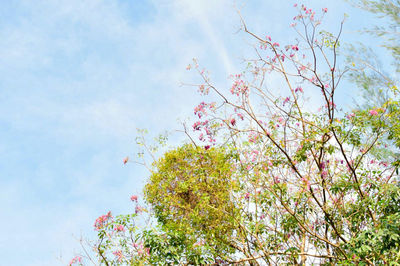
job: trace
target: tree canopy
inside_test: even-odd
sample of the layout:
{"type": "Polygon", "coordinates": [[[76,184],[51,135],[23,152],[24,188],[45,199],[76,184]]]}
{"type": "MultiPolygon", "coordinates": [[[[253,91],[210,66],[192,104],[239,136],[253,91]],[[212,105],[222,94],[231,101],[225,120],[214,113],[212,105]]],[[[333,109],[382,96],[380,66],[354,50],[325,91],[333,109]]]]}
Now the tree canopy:
{"type": "MultiPolygon", "coordinates": [[[[154,264],[226,264],[274,265],[281,264],[306,265],[316,264],[331,265],[378,265],[382,264],[397,265],[400,261],[400,190],[398,169],[400,165],[400,110],[397,81],[374,66],[366,55],[367,51],[362,47],[341,45],[342,22],[336,35],[321,30],[321,22],[327,9],[315,11],[303,5],[296,7],[299,12],[291,26],[298,32],[298,39],[284,46],[267,36],[258,36],[243,22],[242,29],[256,42],[254,58],[246,59],[247,66],[242,72],[232,76],[232,87],[228,89],[218,88],[195,59],[187,68],[197,72],[201,80],[198,87],[205,100],[193,109],[196,118],[190,131],[184,126],[188,142],[165,152],[150,165],[150,177],[144,189],[144,199],[150,212],[138,205],[135,214],[113,217],[110,213],[97,219],[98,240],[93,244],[99,263],[107,265],[154,264]],[[367,92],[367,101],[350,110],[338,105],[337,98],[343,82],[347,77],[367,92]],[[137,226],[138,217],[146,212],[153,225],[145,227],[137,226]],[[352,57],[340,58],[346,48],[356,52],[352,57]],[[271,83],[270,78],[282,81],[278,85],[271,83]],[[372,101],[368,94],[376,95],[372,101]]],[[[366,10],[388,15],[393,25],[387,28],[373,28],[370,32],[379,36],[389,35],[385,45],[391,52],[395,66],[398,71],[399,46],[396,29],[399,25],[399,1],[360,1],[366,10]]],[[[132,199],[137,205],[138,199],[135,195],[132,199]]]]}

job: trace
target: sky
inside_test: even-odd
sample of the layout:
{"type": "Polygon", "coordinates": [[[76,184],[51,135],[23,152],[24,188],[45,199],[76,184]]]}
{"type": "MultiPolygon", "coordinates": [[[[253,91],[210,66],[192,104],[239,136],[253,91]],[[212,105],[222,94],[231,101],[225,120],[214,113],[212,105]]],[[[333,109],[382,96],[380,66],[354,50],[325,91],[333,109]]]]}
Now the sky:
{"type": "MultiPolygon", "coordinates": [[[[139,194],[148,175],[144,168],[132,163],[123,165],[123,159],[127,156],[133,157],[137,151],[135,140],[137,128],[147,128],[153,135],[182,128],[178,121],[193,116],[193,108],[201,99],[193,87],[180,85],[193,82],[197,77],[185,69],[194,57],[210,71],[214,84],[229,87],[228,76],[243,69],[242,59],[251,53],[253,40],[240,30],[239,10],[251,30],[263,36],[270,35],[283,43],[293,41],[295,32],[288,27],[296,11],[293,7],[294,1],[256,0],[250,1],[210,0],[4,0],[0,9],[0,208],[0,241],[1,265],[66,265],[74,255],[81,252],[78,239],[82,237],[94,237],[93,224],[96,218],[110,210],[115,214],[133,212],[129,196],[139,194]]],[[[350,42],[358,40],[372,44],[371,38],[357,35],[357,31],[373,22],[372,16],[339,1],[309,0],[302,3],[316,10],[327,7],[326,26],[328,31],[336,32],[345,12],[349,15],[345,25],[343,39],[350,42]]],[[[178,143],[185,138],[177,132],[171,141],[178,143]]],[[[350,89],[341,99],[349,98],[350,89]]]]}

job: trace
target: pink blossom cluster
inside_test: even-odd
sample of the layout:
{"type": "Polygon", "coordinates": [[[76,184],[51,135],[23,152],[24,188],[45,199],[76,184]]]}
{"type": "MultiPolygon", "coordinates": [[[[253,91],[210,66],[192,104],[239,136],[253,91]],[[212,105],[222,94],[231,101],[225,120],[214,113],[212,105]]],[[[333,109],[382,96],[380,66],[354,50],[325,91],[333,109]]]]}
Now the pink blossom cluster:
{"type": "Polygon", "coordinates": [[[135,208],[135,212],[136,214],[141,213],[142,213],[144,209],[140,206],[136,206],[135,208]]]}
{"type": "Polygon", "coordinates": [[[378,111],[375,109],[373,109],[369,111],[369,114],[373,116],[374,116],[378,115],[378,111]]]}
{"type": "Polygon", "coordinates": [[[117,251],[112,252],[115,257],[117,258],[118,262],[122,262],[123,257],[124,257],[122,252],[121,250],[117,250],[117,251]]]}
{"type": "MultiPolygon", "coordinates": [[[[286,51],[289,51],[290,49],[291,52],[289,56],[290,56],[290,58],[294,57],[295,55],[295,53],[299,51],[299,49],[298,45],[286,45],[285,48],[286,51]]],[[[284,62],[284,59],[283,60],[284,62]]]]}
{"type": "Polygon", "coordinates": [[[206,141],[204,133],[208,136],[208,141],[212,143],[213,142],[215,142],[215,140],[213,137],[211,129],[208,127],[209,123],[208,119],[204,121],[196,121],[192,126],[194,131],[200,131],[199,140],[204,142],[205,141],[206,141]]]}
{"type": "Polygon", "coordinates": [[[201,130],[201,129],[203,126],[207,126],[208,124],[208,120],[204,120],[206,121],[199,121],[195,122],[192,126],[195,131],[197,131],[201,130]]]}
{"type": "Polygon", "coordinates": [[[271,61],[275,63],[280,59],[283,63],[284,62],[286,57],[284,54],[280,55],[281,54],[278,54],[274,56],[271,61]]]}
{"type": "Polygon", "coordinates": [[[198,91],[199,91],[201,95],[206,95],[209,93],[209,89],[208,85],[207,87],[204,85],[200,85],[198,91]]]}
{"type": "Polygon", "coordinates": [[[150,253],[150,249],[148,248],[144,248],[143,244],[141,243],[133,243],[133,246],[136,250],[138,255],[141,256],[148,256],[150,253]]]}
{"type": "Polygon", "coordinates": [[[259,152],[258,150],[252,150],[250,156],[251,154],[251,160],[253,163],[256,162],[257,158],[258,158],[259,152]]]}
{"type": "Polygon", "coordinates": [[[308,81],[315,85],[318,85],[317,81],[318,79],[314,76],[310,78],[309,77],[308,81]]]}
{"type": "Polygon", "coordinates": [[[330,107],[336,108],[336,104],[334,103],[330,100],[327,102],[329,103],[324,105],[325,108],[328,108],[328,104],[329,104],[330,107]]]}
{"type": "Polygon", "coordinates": [[[240,120],[244,120],[244,118],[243,114],[242,114],[237,110],[239,109],[235,107],[234,110],[234,114],[237,115],[240,120]]]}
{"type": "Polygon", "coordinates": [[[322,178],[326,178],[328,176],[328,172],[327,165],[329,164],[329,160],[325,161],[322,161],[320,164],[321,176],[322,178]]]}
{"type": "Polygon", "coordinates": [[[150,250],[149,248],[145,248],[143,249],[139,249],[138,251],[138,255],[141,256],[149,256],[150,254],[150,250]]]}
{"type": "Polygon", "coordinates": [[[242,94],[247,94],[249,90],[248,86],[247,86],[243,80],[242,78],[241,80],[241,74],[238,74],[234,76],[235,78],[235,80],[230,90],[230,91],[233,95],[237,95],[238,96],[242,94]]]}
{"type": "Polygon", "coordinates": [[[380,162],[379,165],[381,165],[385,167],[388,167],[389,164],[386,162],[380,162]]]}
{"type": "Polygon", "coordinates": [[[131,201],[136,202],[138,201],[138,196],[136,195],[132,195],[130,198],[131,201]]]}
{"type": "Polygon", "coordinates": [[[278,117],[278,119],[277,119],[280,124],[285,125],[285,119],[284,121],[283,117],[278,117]]]}
{"type": "MultiPolygon", "coordinates": [[[[213,137],[213,135],[211,131],[208,127],[205,127],[204,130],[207,137],[208,135],[208,137],[207,141],[211,143],[213,143],[217,140],[213,137]]],[[[205,141],[206,141],[205,137],[203,133],[202,132],[199,136],[199,140],[204,142],[205,141]]]]}
{"type": "MultiPolygon", "coordinates": [[[[304,18],[309,17],[311,21],[313,21],[316,13],[312,9],[308,9],[305,5],[302,5],[300,11],[305,13],[303,14],[305,15],[300,14],[294,17],[293,19],[295,20],[299,20],[304,18]]],[[[322,12],[325,13],[327,13],[328,9],[326,8],[322,8],[322,12]]],[[[297,4],[295,4],[294,7],[297,7],[297,4]]]]}
{"type": "Polygon", "coordinates": [[[283,102],[283,105],[287,104],[290,100],[290,97],[286,97],[283,102]]]}
{"type": "Polygon", "coordinates": [[[271,37],[267,35],[265,38],[265,41],[262,42],[260,46],[260,49],[262,49],[266,50],[268,46],[268,44],[272,44],[270,42],[272,41],[271,37]]]}
{"type": "Polygon", "coordinates": [[[76,263],[81,263],[82,262],[82,258],[79,256],[75,256],[70,262],[69,264],[70,266],[76,263]]]}
{"type": "Polygon", "coordinates": [[[208,103],[202,102],[194,108],[194,114],[198,116],[200,119],[203,115],[207,115],[207,108],[212,111],[214,111],[216,103],[214,102],[208,103]]]}
{"type": "Polygon", "coordinates": [[[257,133],[252,131],[252,132],[249,133],[248,137],[248,141],[252,143],[256,143],[257,141],[260,137],[261,136],[257,133]]]}
{"type": "Polygon", "coordinates": [[[194,110],[194,114],[198,116],[200,118],[204,115],[206,115],[207,114],[206,109],[207,104],[203,102],[202,102],[197,106],[196,106],[194,110]]]}
{"type": "Polygon", "coordinates": [[[114,231],[118,232],[122,232],[125,231],[125,227],[122,225],[120,224],[114,227],[114,231]]]}
{"type": "Polygon", "coordinates": [[[305,65],[301,65],[298,69],[299,75],[302,71],[303,72],[307,70],[307,68],[305,65]]]}
{"type": "Polygon", "coordinates": [[[295,92],[298,92],[303,93],[303,91],[302,87],[296,87],[295,92]]]}
{"type": "Polygon", "coordinates": [[[95,230],[99,230],[103,228],[103,227],[107,225],[109,220],[113,218],[112,217],[110,210],[108,213],[97,218],[94,225],[95,229],[95,230]]]}
{"type": "Polygon", "coordinates": [[[347,115],[346,118],[350,120],[351,119],[356,116],[355,115],[354,113],[351,113],[347,115]]]}

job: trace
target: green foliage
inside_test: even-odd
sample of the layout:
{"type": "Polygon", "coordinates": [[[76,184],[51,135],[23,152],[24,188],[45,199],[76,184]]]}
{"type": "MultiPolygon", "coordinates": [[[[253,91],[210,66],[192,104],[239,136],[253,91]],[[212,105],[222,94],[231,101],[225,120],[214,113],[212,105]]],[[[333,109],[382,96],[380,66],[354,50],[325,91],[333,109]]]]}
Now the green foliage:
{"type": "Polygon", "coordinates": [[[144,232],[142,236],[145,244],[145,247],[149,249],[150,256],[148,262],[152,265],[169,265],[173,264],[175,265],[180,264],[203,265],[213,261],[211,255],[207,246],[198,244],[188,245],[187,241],[187,237],[183,232],[171,230],[166,233],[152,229],[144,232]]]}
{"type": "Polygon", "coordinates": [[[400,261],[400,188],[395,186],[390,186],[386,185],[380,192],[379,206],[375,206],[381,209],[381,216],[379,219],[378,225],[360,232],[345,245],[345,247],[349,252],[350,261],[364,260],[375,265],[389,264],[390,265],[398,265],[400,261]]]}
{"type": "Polygon", "coordinates": [[[185,145],[174,150],[169,151],[153,165],[154,170],[144,190],[146,200],[153,208],[156,217],[166,232],[177,231],[186,236],[187,245],[191,245],[199,241],[204,241],[217,253],[223,251],[230,252],[229,242],[237,225],[235,221],[239,213],[232,200],[233,194],[237,187],[234,177],[233,155],[222,148],[214,147],[207,150],[191,145],[185,145]]]}

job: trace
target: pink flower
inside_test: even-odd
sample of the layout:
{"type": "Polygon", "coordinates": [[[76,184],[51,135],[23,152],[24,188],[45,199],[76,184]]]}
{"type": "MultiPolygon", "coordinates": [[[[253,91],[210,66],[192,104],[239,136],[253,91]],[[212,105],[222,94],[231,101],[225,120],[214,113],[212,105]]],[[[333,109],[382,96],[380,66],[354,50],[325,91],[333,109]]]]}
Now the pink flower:
{"type": "Polygon", "coordinates": [[[119,225],[115,227],[114,230],[114,231],[121,232],[125,230],[124,226],[123,225],[119,225]]]}
{"type": "Polygon", "coordinates": [[[288,97],[286,98],[285,99],[283,102],[283,106],[284,105],[290,101],[290,97],[288,97]]]}
{"type": "Polygon", "coordinates": [[[198,115],[199,119],[200,118],[204,115],[206,115],[206,111],[205,109],[207,106],[207,104],[203,102],[202,102],[197,106],[195,107],[194,112],[195,115],[198,115]]]}
{"type": "Polygon", "coordinates": [[[112,252],[117,258],[119,262],[122,262],[123,255],[121,250],[116,251],[112,252]]]}
{"type": "Polygon", "coordinates": [[[326,170],[323,170],[321,173],[321,177],[323,178],[327,177],[328,173],[326,170]]]}
{"type": "Polygon", "coordinates": [[[192,127],[193,127],[194,130],[200,130],[201,123],[202,122],[198,121],[194,123],[192,127]]]}
{"type": "Polygon", "coordinates": [[[133,195],[130,197],[131,201],[136,201],[137,203],[138,199],[138,196],[137,195],[133,195]]]}
{"type": "Polygon", "coordinates": [[[279,43],[275,42],[274,41],[273,46],[279,47],[280,46],[279,43]]]}
{"type": "Polygon", "coordinates": [[[387,167],[388,165],[388,163],[386,162],[380,162],[379,165],[384,165],[382,166],[387,167]]]}
{"type": "Polygon", "coordinates": [[[150,253],[150,249],[148,248],[142,248],[138,250],[137,253],[139,256],[148,256],[150,253]]]}
{"type": "Polygon", "coordinates": [[[103,215],[97,218],[94,225],[95,229],[95,230],[99,230],[106,226],[109,219],[112,219],[112,216],[110,211],[105,215],[103,215]]]}
{"type": "Polygon", "coordinates": [[[124,164],[124,165],[129,161],[129,157],[127,156],[128,157],[124,158],[123,162],[124,164]]]}
{"type": "Polygon", "coordinates": [[[203,148],[206,150],[210,149],[210,145],[207,145],[203,148]]]}
{"type": "Polygon", "coordinates": [[[143,208],[139,206],[136,206],[135,209],[135,213],[137,214],[142,212],[143,210],[143,208]]]}
{"type": "Polygon", "coordinates": [[[351,113],[347,115],[346,118],[350,120],[352,117],[355,117],[355,114],[353,113],[351,113]]]}
{"type": "Polygon", "coordinates": [[[295,90],[295,92],[299,92],[303,93],[303,89],[301,87],[297,87],[295,90]]]}
{"type": "Polygon", "coordinates": [[[378,114],[377,110],[373,109],[369,111],[369,114],[373,116],[378,115],[378,114]]]}
{"type": "Polygon", "coordinates": [[[328,9],[326,8],[322,8],[322,11],[325,13],[327,13],[328,9]]]}
{"type": "Polygon", "coordinates": [[[298,51],[299,49],[297,45],[293,45],[291,48],[293,49],[291,50],[298,51]]]}
{"type": "Polygon", "coordinates": [[[236,122],[236,121],[233,117],[230,121],[231,125],[234,126],[235,126],[236,122]]]}
{"type": "Polygon", "coordinates": [[[73,264],[78,262],[81,263],[82,261],[81,262],[82,258],[80,256],[76,256],[70,261],[69,265],[73,265],[73,264]]]}

